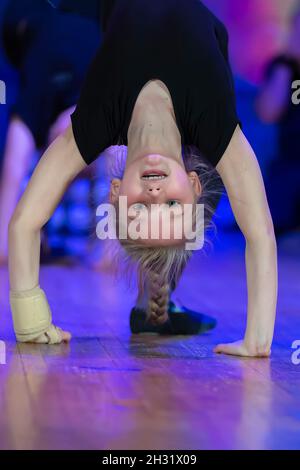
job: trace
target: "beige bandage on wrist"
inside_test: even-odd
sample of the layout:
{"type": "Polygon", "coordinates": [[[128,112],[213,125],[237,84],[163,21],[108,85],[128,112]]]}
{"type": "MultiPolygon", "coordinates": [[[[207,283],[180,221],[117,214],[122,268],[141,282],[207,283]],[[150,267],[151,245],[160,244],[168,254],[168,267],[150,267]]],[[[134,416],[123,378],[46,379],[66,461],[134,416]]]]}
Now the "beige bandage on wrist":
{"type": "Polygon", "coordinates": [[[22,342],[45,343],[50,344],[57,344],[62,342],[62,337],[60,333],[60,328],[55,327],[52,323],[52,314],[44,291],[38,286],[30,290],[17,292],[18,291],[10,291],[10,303],[12,314],[15,334],[16,334],[17,341],[22,342]]]}

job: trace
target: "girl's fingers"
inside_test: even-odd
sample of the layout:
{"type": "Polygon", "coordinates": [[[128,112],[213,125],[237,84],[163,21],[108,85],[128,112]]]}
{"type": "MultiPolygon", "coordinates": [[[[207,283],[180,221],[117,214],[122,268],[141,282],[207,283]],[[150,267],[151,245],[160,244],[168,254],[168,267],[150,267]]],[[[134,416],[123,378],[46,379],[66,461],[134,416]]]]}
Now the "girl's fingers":
{"type": "Polygon", "coordinates": [[[250,357],[265,358],[270,357],[271,353],[271,351],[264,351],[260,352],[256,351],[250,351],[248,350],[243,342],[235,342],[237,343],[221,344],[217,345],[213,350],[215,353],[222,354],[232,355],[246,357],[250,357]]]}
{"type": "MultiPolygon", "coordinates": [[[[72,337],[70,333],[62,330],[60,328],[56,327],[56,329],[59,335],[60,339],[60,341],[55,344],[59,344],[62,342],[70,342],[71,338],[72,337]]],[[[38,344],[48,344],[49,342],[49,337],[48,335],[44,333],[33,341],[31,342],[38,344]]]]}
{"type": "Polygon", "coordinates": [[[215,347],[214,352],[217,353],[222,354],[220,353],[231,355],[244,356],[248,355],[244,348],[239,344],[231,343],[229,344],[219,344],[219,345],[215,347]]]}
{"type": "Polygon", "coordinates": [[[62,339],[62,341],[65,342],[70,342],[72,337],[71,333],[70,332],[62,331],[60,332],[62,339]]]}
{"type": "Polygon", "coordinates": [[[228,344],[220,344],[216,346],[214,350],[215,353],[227,353],[225,352],[229,353],[232,349],[230,345],[228,344]]]}

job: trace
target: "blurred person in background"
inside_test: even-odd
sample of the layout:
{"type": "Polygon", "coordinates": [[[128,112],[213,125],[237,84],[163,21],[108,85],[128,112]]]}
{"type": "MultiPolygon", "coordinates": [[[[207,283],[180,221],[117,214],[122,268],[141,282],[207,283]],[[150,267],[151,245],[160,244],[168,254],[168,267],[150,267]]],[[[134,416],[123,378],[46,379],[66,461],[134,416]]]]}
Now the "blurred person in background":
{"type": "Polygon", "coordinates": [[[292,88],[293,81],[300,80],[300,4],[292,16],[290,30],[285,50],[271,61],[266,68],[265,79],[257,99],[256,108],[260,117],[265,123],[278,123],[279,137],[278,153],[270,166],[266,181],[266,189],[270,207],[273,218],[276,234],[279,235],[287,231],[300,230],[300,105],[293,103],[292,96],[296,91],[292,88]]]}
{"type": "Polygon", "coordinates": [[[70,123],[70,115],[74,109],[87,68],[98,48],[101,37],[98,24],[94,21],[75,14],[66,15],[54,9],[45,0],[9,0],[4,12],[2,38],[5,52],[8,60],[17,70],[19,77],[19,88],[17,100],[11,110],[3,162],[3,166],[0,185],[0,265],[7,262],[7,234],[8,224],[18,200],[22,182],[30,170],[34,151],[45,149],[70,123]]]}

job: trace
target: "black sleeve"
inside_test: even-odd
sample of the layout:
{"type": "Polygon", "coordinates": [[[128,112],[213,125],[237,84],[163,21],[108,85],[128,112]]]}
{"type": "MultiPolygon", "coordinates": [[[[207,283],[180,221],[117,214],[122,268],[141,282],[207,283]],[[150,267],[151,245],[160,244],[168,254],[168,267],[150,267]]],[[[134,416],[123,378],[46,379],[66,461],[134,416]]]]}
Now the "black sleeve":
{"type": "Polygon", "coordinates": [[[87,164],[89,164],[96,160],[101,153],[115,142],[116,125],[114,124],[119,121],[119,117],[112,101],[107,102],[104,98],[105,94],[102,76],[103,74],[103,68],[101,65],[101,48],[99,48],[97,53],[90,65],[81,88],[80,96],[75,110],[71,116],[72,126],[75,141],[81,155],[87,164]]]}
{"type": "Polygon", "coordinates": [[[229,54],[228,50],[229,42],[229,36],[228,31],[225,25],[219,20],[215,17],[214,19],[215,33],[221,50],[226,62],[229,62],[229,54]]]}
{"type": "Polygon", "coordinates": [[[197,120],[197,124],[192,131],[192,141],[194,145],[196,145],[204,157],[215,167],[216,167],[226,150],[229,144],[235,130],[238,125],[242,128],[242,123],[238,115],[236,107],[236,100],[234,94],[228,94],[227,96],[217,99],[208,106],[199,117],[197,120]]]}

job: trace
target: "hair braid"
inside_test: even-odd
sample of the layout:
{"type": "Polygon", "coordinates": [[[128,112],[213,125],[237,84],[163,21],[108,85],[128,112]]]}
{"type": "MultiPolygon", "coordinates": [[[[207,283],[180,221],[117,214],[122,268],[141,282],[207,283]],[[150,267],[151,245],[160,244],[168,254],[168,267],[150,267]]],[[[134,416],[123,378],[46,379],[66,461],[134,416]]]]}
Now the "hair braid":
{"type": "Polygon", "coordinates": [[[148,319],[155,325],[160,325],[166,322],[169,318],[168,314],[169,294],[170,288],[169,283],[165,280],[158,274],[153,271],[150,271],[149,276],[149,302],[147,312],[148,319]]]}

